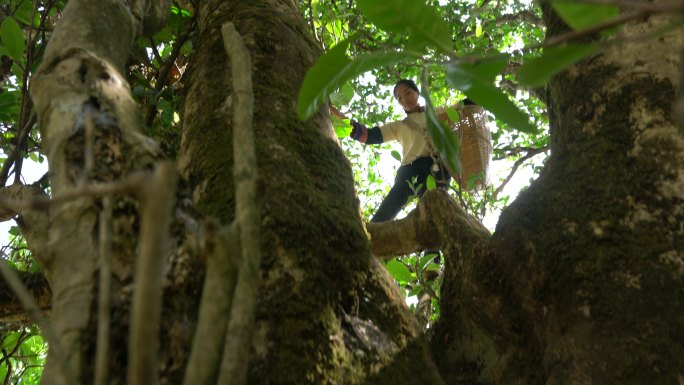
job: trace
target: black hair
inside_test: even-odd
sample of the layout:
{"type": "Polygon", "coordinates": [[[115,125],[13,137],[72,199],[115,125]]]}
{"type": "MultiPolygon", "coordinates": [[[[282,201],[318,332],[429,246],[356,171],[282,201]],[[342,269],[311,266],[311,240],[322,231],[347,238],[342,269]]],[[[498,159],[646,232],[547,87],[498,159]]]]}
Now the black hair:
{"type": "Polygon", "coordinates": [[[414,81],[409,79],[400,79],[395,85],[393,91],[394,96],[396,97],[396,90],[398,86],[403,85],[411,89],[412,89],[418,93],[420,93],[420,91],[418,87],[414,81]]]}

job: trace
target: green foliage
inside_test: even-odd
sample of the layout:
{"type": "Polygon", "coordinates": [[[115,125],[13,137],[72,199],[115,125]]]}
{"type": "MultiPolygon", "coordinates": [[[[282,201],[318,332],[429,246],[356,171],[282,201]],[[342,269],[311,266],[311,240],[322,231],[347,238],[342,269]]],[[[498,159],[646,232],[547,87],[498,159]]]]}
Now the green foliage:
{"type": "Polygon", "coordinates": [[[45,363],[47,352],[47,345],[42,337],[36,327],[29,327],[16,331],[0,332],[0,338],[2,346],[2,353],[0,365],[0,380],[8,384],[24,384],[26,385],[39,384],[42,373],[45,363]]]}
{"type": "Polygon", "coordinates": [[[614,18],[619,15],[619,10],[617,6],[613,5],[602,4],[582,3],[566,1],[553,1],[552,5],[554,9],[569,26],[576,30],[580,30],[592,27],[606,21],[614,18]]]}
{"type": "Polygon", "coordinates": [[[2,39],[2,43],[9,56],[16,61],[21,61],[26,47],[26,43],[20,25],[11,17],[5,17],[0,26],[0,38],[2,39]]]}
{"type": "Polygon", "coordinates": [[[597,47],[595,44],[570,44],[563,46],[545,49],[541,57],[528,59],[518,71],[518,80],[523,84],[534,86],[544,86],[552,76],[596,51],[597,47]]]}
{"type": "Polygon", "coordinates": [[[335,116],[331,116],[331,120],[337,137],[341,139],[349,136],[352,130],[349,119],[341,119],[335,116]]]}
{"type": "Polygon", "coordinates": [[[424,82],[422,94],[426,103],[426,110],[427,130],[433,140],[434,145],[448,165],[452,170],[461,171],[459,158],[460,150],[460,144],[458,139],[454,132],[440,120],[435,113],[430,96],[429,91],[424,82]]]}
{"type": "Polygon", "coordinates": [[[428,175],[426,182],[426,186],[427,190],[433,190],[437,188],[437,185],[435,179],[432,175],[428,175]]]}
{"type": "Polygon", "coordinates": [[[415,280],[415,274],[410,271],[403,263],[396,259],[392,259],[385,265],[387,269],[390,273],[394,279],[401,283],[406,283],[411,282],[415,280]]]}
{"type": "Polygon", "coordinates": [[[447,68],[447,76],[451,84],[456,88],[462,91],[471,99],[514,128],[527,133],[533,134],[537,132],[537,127],[530,123],[528,115],[520,111],[517,107],[501,90],[494,86],[492,76],[496,67],[497,62],[490,63],[488,61],[481,65],[465,63],[452,63],[447,68]]]}
{"type": "Polygon", "coordinates": [[[300,90],[298,106],[298,114],[301,119],[307,119],[311,117],[330,94],[341,87],[350,80],[372,69],[404,61],[415,60],[414,56],[396,52],[379,52],[362,55],[353,60],[347,59],[346,52],[349,46],[349,41],[344,41],[333,48],[322,56],[316,64],[306,75],[300,90]]]}
{"type": "Polygon", "coordinates": [[[420,0],[396,0],[388,1],[366,0],[357,0],[357,4],[365,16],[372,22],[389,33],[396,33],[401,34],[408,33],[412,39],[412,47],[418,51],[422,51],[430,43],[447,54],[452,51],[452,44],[450,27],[439,15],[437,11],[420,0]]]}
{"type": "Polygon", "coordinates": [[[349,104],[355,95],[354,89],[349,83],[345,83],[338,91],[331,94],[330,96],[330,100],[333,106],[345,106],[349,104]]]}
{"type": "Polygon", "coordinates": [[[439,298],[440,274],[440,265],[434,261],[438,254],[432,253],[424,253],[399,256],[387,262],[385,266],[390,274],[395,280],[402,290],[408,302],[411,303],[411,309],[424,327],[427,328],[439,317],[439,307],[438,302],[439,298]]]}

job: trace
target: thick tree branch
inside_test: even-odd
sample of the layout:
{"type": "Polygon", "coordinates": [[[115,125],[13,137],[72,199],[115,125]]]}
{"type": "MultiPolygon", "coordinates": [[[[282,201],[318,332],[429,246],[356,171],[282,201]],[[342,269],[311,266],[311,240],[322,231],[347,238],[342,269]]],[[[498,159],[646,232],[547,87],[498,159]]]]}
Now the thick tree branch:
{"type": "Polygon", "coordinates": [[[470,241],[473,237],[487,239],[490,233],[475,219],[466,213],[446,192],[440,189],[427,191],[419,202],[417,207],[403,219],[386,222],[366,224],[371,240],[373,255],[390,258],[393,256],[411,253],[431,248],[440,248],[448,242],[459,243],[466,239],[470,241]],[[441,231],[440,227],[445,221],[453,223],[455,230],[448,233],[441,231]]]}

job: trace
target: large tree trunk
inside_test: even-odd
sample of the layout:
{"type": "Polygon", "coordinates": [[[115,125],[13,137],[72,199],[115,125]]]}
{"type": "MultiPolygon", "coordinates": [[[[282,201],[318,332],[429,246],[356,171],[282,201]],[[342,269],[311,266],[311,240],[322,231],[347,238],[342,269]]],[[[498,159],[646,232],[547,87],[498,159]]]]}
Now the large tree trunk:
{"type": "Polygon", "coordinates": [[[232,169],[232,88],[229,61],[223,48],[219,31],[223,22],[232,21],[243,37],[252,57],[255,105],[254,123],[262,205],[262,263],[261,286],[250,362],[249,384],[351,384],[366,383],[437,384],[441,382],[431,361],[420,329],[388,275],[369,252],[368,239],[361,221],[350,168],[330,129],[329,121],[322,114],[307,122],[298,121],[295,111],[296,96],[305,72],[319,53],[294,2],[278,0],[254,2],[216,0],[203,2],[199,12],[200,36],[188,82],[188,91],[183,113],[184,124],[179,163],[183,174],[194,188],[193,195],[203,212],[227,223],[233,220],[235,199],[232,169]]]}
{"type": "MultiPolygon", "coordinates": [[[[447,383],[562,384],[681,384],[684,377],[680,361],[684,353],[684,227],[684,131],[672,122],[672,105],[678,94],[680,54],[684,46],[681,31],[657,34],[671,19],[667,17],[652,17],[624,26],[624,36],[630,43],[605,47],[600,53],[556,75],[549,84],[552,152],[539,178],[503,213],[492,239],[448,256],[442,292],[442,312],[432,345],[447,383]],[[644,38],[654,32],[657,38],[644,38]]],[[[566,27],[547,11],[548,36],[566,31],[566,27]]]]}

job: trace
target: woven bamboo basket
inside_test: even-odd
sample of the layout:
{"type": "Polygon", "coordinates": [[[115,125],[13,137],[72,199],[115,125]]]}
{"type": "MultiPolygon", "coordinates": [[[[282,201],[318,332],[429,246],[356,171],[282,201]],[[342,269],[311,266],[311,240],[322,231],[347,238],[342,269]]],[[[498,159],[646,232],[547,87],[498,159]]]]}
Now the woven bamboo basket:
{"type": "Polygon", "coordinates": [[[459,184],[462,188],[467,190],[474,189],[480,189],[486,187],[488,183],[489,164],[492,151],[492,143],[491,134],[487,124],[488,120],[486,111],[481,106],[475,105],[465,105],[460,112],[460,120],[452,124],[452,128],[456,134],[460,137],[461,151],[460,156],[461,172],[457,173],[449,170],[451,175],[459,184]]]}

